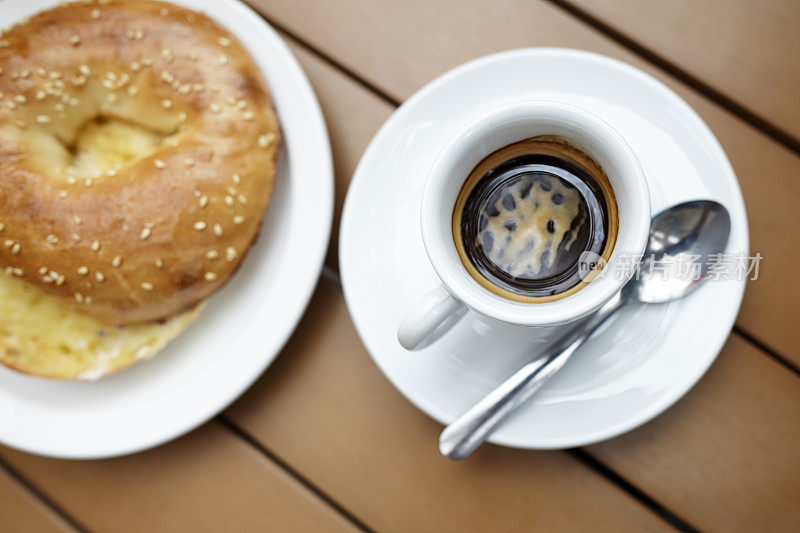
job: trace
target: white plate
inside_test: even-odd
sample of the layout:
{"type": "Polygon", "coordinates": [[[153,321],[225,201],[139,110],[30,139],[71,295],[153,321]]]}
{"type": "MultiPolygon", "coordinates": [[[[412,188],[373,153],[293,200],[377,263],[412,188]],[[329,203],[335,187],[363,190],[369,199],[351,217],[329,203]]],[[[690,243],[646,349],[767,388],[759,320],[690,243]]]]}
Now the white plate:
{"type": "MultiPolygon", "coordinates": [[[[298,322],[312,294],[321,269],[330,234],[333,208],[333,172],[327,131],[316,97],[300,66],[276,32],[249,8],[236,0],[180,0],[174,3],[205,12],[241,40],[263,72],[276,106],[283,134],[274,195],[267,209],[261,235],[242,266],[225,288],[212,297],[196,322],[151,361],[144,362],[95,383],[57,382],[28,377],[0,367],[0,443],[30,452],[64,458],[98,458],[126,454],[155,446],[193,429],[229,405],[263,372],[281,349],[298,322]]],[[[5,25],[59,3],[55,0],[7,0],[0,2],[0,19],[5,25]]]]}
{"type": "MultiPolygon", "coordinates": [[[[654,78],[624,63],[591,53],[561,49],[527,49],[496,54],[465,64],[430,83],[399,108],[375,137],[358,166],[347,197],[341,226],[340,265],[345,296],[357,330],[376,363],[393,383],[412,403],[440,422],[448,424],[553,339],[556,329],[528,329],[505,324],[471,313],[434,344],[418,352],[406,352],[396,340],[397,327],[409,307],[439,283],[424,251],[419,225],[419,202],[427,171],[442,145],[477,114],[510,99],[551,99],[582,107],[608,121],[627,139],[642,162],[650,187],[653,213],[687,199],[712,198],[729,209],[733,223],[728,253],[747,253],[748,233],[744,206],[736,177],[717,140],[696,113],[677,95],[654,78]]],[[[490,438],[493,443],[524,448],[563,448],[584,445],[618,435],[654,418],[689,390],[710,366],[730,332],[743,295],[744,281],[712,281],[684,300],[667,305],[629,307],[584,347],[564,369],[490,438]]]]}

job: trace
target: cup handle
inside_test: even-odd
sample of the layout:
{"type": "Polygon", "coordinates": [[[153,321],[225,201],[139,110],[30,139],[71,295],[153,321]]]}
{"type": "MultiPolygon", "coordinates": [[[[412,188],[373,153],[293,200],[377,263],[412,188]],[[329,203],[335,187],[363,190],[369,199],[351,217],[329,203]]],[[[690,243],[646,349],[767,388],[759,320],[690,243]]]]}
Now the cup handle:
{"type": "MultiPolygon", "coordinates": [[[[414,350],[432,333],[443,324],[446,320],[466,306],[448,292],[444,286],[440,285],[425,296],[408,312],[398,329],[398,340],[403,347],[409,350],[414,350]]],[[[447,327],[452,327],[454,322],[447,327]]]]}

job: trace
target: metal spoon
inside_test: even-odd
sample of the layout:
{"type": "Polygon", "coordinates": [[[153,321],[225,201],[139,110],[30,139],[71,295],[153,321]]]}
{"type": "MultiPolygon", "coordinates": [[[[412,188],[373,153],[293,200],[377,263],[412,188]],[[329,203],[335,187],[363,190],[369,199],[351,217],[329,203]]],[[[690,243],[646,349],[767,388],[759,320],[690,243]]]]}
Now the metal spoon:
{"type": "Polygon", "coordinates": [[[578,326],[563,336],[549,347],[546,352],[529,362],[447,427],[440,436],[439,445],[441,454],[453,460],[467,457],[484,442],[498,425],[528,399],[567,362],[574,352],[609,318],[624,305],[634,303],[663,303],[680,298],[692,292],[708,277],[709,267],[715,260],[714,254],[720,254],[724,251],[730,232],[730,218],[725,207],[715,201],[691,201],[674,206],[655,216],[652,220],[648,245],[636,273],[617,295],[578,326]],[[681,272],[688,265],[696,265],[695,272],[681,272]]]}

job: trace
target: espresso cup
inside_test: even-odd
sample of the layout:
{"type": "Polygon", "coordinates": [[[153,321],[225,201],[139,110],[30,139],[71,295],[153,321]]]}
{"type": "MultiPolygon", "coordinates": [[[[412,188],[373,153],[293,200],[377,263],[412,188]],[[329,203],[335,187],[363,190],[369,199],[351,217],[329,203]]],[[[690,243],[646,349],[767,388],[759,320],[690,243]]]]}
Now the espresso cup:
{"type": "Polygon", "coordinates": [[[422,236],[428,257],[442,283],[413,306],[399,326],[398,341],[407,349],[416,349],[435,332],[441,335],[456,322],[452,319],[468,309],[490,318],[519,326],[544,327],[564,324],[581,318],[596,310],[620,291],[634,273],[647,244],[651,215],[648,189],[643,170],[631,148],[616,130],[595,115],[576,107],[552,101],[523,101],[502,106],[481,115],[472,121],[442,149],[431,168],[423,190],[420,212],[422,236]],[[462,187],[474,168],[489,155],[506,146],[540,136],[562,139],[590,157],[600,166],[607,177],[616,200],[617,232],[613,250],[599,271],[594,271],[581,288],[563,297],[547,301],[517,301],[490,290],[470,273],[459,254],[453,232],[453,213],[462,187]]]}

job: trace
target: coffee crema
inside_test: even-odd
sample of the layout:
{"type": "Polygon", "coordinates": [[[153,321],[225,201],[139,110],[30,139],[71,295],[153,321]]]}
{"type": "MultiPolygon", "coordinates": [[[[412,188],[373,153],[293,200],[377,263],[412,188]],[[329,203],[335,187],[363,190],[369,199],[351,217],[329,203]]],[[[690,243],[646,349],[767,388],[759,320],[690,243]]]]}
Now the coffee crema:
{"type": "Polygon", "coordinates": [[[503,147],[484,158],[469,174],[457,198],[452,219],[453,237],[462,262],[472,277],[491,292],[512,300],[529,303],[554,301],[574,293],[582,288],[597,274],[597,269],[588,274],[579,267],[586,251],[602,258],[598,270],[613,252],[618,230],[618,212],[616,200],[608,178],[599,164],[587,154],[559,136],[538,136],[503,147]]]}

